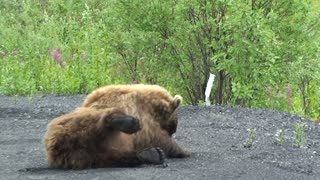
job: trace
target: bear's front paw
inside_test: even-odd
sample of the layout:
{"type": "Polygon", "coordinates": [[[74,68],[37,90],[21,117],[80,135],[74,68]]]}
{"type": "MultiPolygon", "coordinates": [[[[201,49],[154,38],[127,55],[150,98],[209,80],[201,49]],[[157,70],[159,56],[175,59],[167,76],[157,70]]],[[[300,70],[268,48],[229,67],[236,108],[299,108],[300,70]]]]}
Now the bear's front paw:
{"type": "Polygon", "coordinates": [[[184,151],[181,156],[183,158],[190,157],[191,156],[191,152],[187,150],[184,150],[184,151]]]}
{"type": "Polygon", "coordinates": [[[163,150],[161,148],[157,147],[150,148],[139,151],[137,154],[138,159],[144,163],[149,164],[155,164],[155,165],[159,164],[163,164],[165,160],[165,154],[163,150]]]}
{"type": "Polygon", "coordinates": [[[170,153],[168,156],[171,158],[186,158],[191,156],[191,152],[190,152],[186,150],[182,150],[182,151],[174,153],[170,153]]]}
{"type": "Polygon", "coordinates": [[[141,129],[140,125],[139,120],[133,117],[129,116],[124,116],[124,115],[122,116],[116,116],[111,119],[109,123],[109,126],[112,128],[128,134],[130,134],[135,133],[141,129]]]}

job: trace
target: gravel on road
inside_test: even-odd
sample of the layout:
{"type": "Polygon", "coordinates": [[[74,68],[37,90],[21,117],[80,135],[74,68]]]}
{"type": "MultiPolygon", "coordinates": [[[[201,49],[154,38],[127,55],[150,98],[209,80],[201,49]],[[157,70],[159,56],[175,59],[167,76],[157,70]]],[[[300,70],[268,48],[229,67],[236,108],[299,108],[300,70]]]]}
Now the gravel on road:
{"type": "Polygon", "coordinates": [[[320,132],[319,125],[301,117],[278,111],[224,106],[212,106],[208,107],[198,106],[184,106],[179,109],[179,123],[177,132],[174,137],[179,144],[192,152],[192,157],[185,159],[170,159],[165,161],[168,166],[159,166],[145,165],[135,168],[110,168],[79,170],[56,170],[48,168],[42,139],[47,125],[53,118],[69,112],[81,104],[85,97],[84,95],[68,96],[38,96],[33,98],[0,96],[0,180],[17,179],[76,179],[80,180],[95,179],[111,179],[115,180],[130,179],[134,180],[151,179],[181,180],[202,179],[251,179],[255,180],[262,179],[320,179],[320,132]],[[294,130],[294,125],[304,123],[305,138],[303,147],[297,147],[294,142],[296,134],[294,130]],[[281,128],[283,135],[282,144],[277,144],[276,135],[281,128]],[[243,146],[251,137],[253,141],[252,146],[243,146]],[[250,136],[250,130],[255,132],[255,136],[250,136]]]}

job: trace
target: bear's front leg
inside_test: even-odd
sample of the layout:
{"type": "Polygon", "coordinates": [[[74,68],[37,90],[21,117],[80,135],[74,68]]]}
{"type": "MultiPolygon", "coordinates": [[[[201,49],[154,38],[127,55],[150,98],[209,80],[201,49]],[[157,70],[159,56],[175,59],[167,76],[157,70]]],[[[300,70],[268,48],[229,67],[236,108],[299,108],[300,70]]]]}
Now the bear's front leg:
{"type": "Polygon", "coordinates": [[[183,149],[175,142],[175,140],[168,136],[165,136],[160,139],[160,146],[164,151],[166,154],[168,158],[183,158],[190,157],[191,153],[190,152],[183,149]]]}

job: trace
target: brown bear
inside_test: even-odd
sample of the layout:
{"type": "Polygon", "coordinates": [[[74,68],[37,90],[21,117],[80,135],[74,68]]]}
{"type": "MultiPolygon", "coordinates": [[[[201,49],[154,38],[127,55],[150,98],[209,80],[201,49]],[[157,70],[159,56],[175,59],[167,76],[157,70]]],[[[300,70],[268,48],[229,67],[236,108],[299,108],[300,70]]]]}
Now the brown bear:
{"type": "Polygon", "coordinates": [[[190,156],[190,153],[180,148],[177,144],[171,137],[176,130],[177,122],[177,118],[176,111],[182,100],[180,96],[173,97],[163,88],[153,85],[115,85],[103,87],[91,93],[86,99],[83,106],[70,113],[54,119],[48,126],[47,132],[45,136],[45,143],[50,167],[70,168],[108,167],[113,166],[136,166],[144,163],[161,164],[164,160],[164,153],[169,157],[176,157],[180,158],[190,156]]]}

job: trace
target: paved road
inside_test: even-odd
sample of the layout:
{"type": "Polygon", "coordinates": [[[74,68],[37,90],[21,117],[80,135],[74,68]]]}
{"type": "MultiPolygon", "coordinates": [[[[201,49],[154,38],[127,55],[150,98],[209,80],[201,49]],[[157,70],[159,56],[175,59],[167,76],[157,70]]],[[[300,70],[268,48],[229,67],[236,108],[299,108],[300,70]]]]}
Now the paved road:
{"type": "Polygon", "coordinates": [[[192,158],[177,160],[167,160],[168,167],[158,166],[143,166],[136,168],[113,168],[82,170],[78,171],[45,169],[47,165],[42,140],[48,122],[55,117],[72,110],[82,102],[84,96],[80,96],[61,97],[51,96],[37,97],[32,100],[24,97],[14,99],[10,97],[0,97],[0,180],[15,179],[77,179],[81,180],[94,179],[111,179],[115,180],[130,179],[164,179],[168,180],[211,179],[320,179],[320,130],[318,125],[302,118],[290,114],[267,110],[215,106],[211,107],[182,107],[179,111],[179,126],[175,137],[182,146],[192,151],[192,158]],[[293,145],[294,133],[294,124],[306,122],[306,139],[304,148],[298,148],[293,145]],[[256,138],[251,148],[245,148],[242,144],[249,139],[249,128],[256,128],[256,138]],[[275,145],[275,135],[278,129],[282,129],[284,133],[284,141],[282,145],[275,145]]]}

